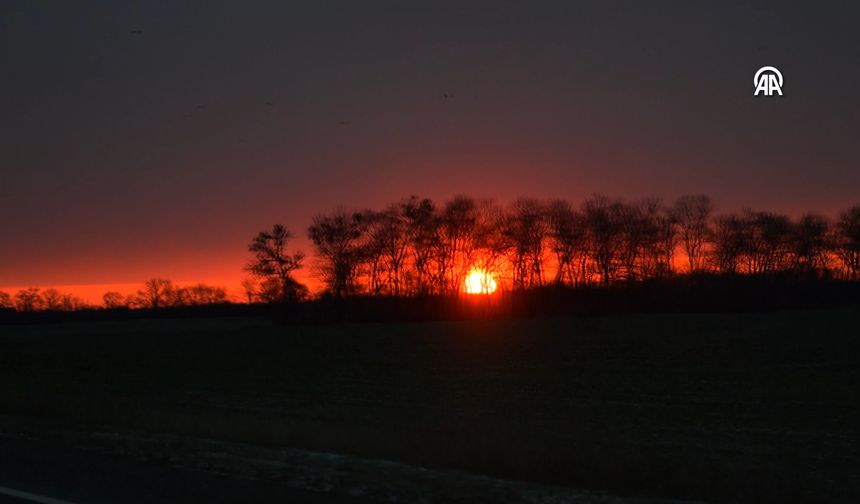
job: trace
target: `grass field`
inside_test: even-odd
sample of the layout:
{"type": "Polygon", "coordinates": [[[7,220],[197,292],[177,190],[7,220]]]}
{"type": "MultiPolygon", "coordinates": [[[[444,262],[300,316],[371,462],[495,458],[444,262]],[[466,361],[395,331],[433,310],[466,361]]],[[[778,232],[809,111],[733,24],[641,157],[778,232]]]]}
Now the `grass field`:
{"type": "Polygon", "coordinates": [[[265,319],[239,318],[102,322],[0,327],[0,413],[76,425],[110,426],[114,429],[174,433],[272,446],[287,446],[397,460],[411,464],[458,469],[501,477],[642,495],[723,500],[790,501],[855,501],[860,495],[860,309],[736,314],[659,314],[604,317],[377,324],[279,326],[265,319]]]}

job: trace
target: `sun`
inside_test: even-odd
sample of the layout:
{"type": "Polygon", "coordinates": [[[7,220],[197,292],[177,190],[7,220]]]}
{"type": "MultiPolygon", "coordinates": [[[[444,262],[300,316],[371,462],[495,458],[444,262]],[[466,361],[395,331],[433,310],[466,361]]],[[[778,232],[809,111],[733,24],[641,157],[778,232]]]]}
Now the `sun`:
{"type": "Polygon", "coordinates": [[[496,291],[497,287],[497,284],[493,277],[486,271],[477,269],[472,269],[466,277],[464,285],[464,291],[469,294],[490,294],[496,291]]]}

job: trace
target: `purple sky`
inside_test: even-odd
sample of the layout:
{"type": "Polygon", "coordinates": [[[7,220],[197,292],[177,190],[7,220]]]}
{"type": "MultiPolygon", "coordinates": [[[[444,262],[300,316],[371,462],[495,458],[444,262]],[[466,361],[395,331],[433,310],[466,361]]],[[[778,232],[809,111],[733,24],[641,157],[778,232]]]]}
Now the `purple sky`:
{"type": "Polygon", "coordinates": [[[860,132],[860,34],[855,25],[860,10],[853,2],[816,3],[803,10],[782,2],[754,5],[750,2],[424,2],[179,2],[157,7],[153,3],[13,1],[0,5],[0,286],[134,283],[156,275],[183,281],[237,282],[251,235],[277,221],[301,236],[298,245],[309,250],[303,234],[313,214],[336,207],[376,207],[411,194],[443,199],[462,193],[508,200],[520,195],[569,198],[576,203],[596,191],[624,197],[656,196],[670,199],[689,192],[710,194],[723,211],[747,206],[796,213],[811,209],[831,214],[860,200],[857,139],[860,132]],[[777,66],[785,76],[784,97],[753,97],[753,74],[763,65],[777,66]]]}

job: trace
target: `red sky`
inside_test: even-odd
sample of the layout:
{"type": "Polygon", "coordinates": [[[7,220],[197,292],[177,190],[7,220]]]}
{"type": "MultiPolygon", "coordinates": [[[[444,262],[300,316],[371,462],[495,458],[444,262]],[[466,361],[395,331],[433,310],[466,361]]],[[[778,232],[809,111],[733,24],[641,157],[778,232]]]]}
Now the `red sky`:
{"type": "Polygon", "coordinates": [[[707,192],[723,211],[749,206],[797,214],[809,208],[830,214],[860,201],[857,151],[860,74],[855,5],[837,9],[753,8],[741,1],[705,5],[583,2],[434,2],[421,7],[347,2],[242,6],[224,2],[130,6],[104,1],[81,5],[12,2],[0,6],[0,109],[0,287],[100,285],[96,288],[68,288],[89,298],[106,284],[138,284],[153,276],[231,286],[241,280],[248,239],[277,221],[297,233],[296,246],[311,252],[303,234],[313,215],[343,205],[349,208],[378,207],[412,194],[443,200],[459,193],[508,201],[516,196],[567,197],[575,203],[595,192],[630,198],[707,192]],[[785,76],[785,97],[769,99],[753,96],[752,76],[761,65],[777,65],[785,76]]]}

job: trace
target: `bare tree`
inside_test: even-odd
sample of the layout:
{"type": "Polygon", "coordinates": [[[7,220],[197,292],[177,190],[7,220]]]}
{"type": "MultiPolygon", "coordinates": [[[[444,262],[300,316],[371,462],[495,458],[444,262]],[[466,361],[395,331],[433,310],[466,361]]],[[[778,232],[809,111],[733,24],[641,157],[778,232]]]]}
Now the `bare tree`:
{"type": "Polygon", "coordinates": [[[436,243],[437,277],[439,284],[438,292],[447,293],[457,293],[463,284],[468,269],[474,261],[474,250],[473,235],[478,219],[478,206],[475,200],[467,196],[459,195],[446,203],[441,215],[440,238],[436,243]]]}
{"type": "Polygon", "coordinates": [[[379,240],[374,239],[374,231],[372,227],[376,223],[378,214],[370,210],[363,211],[364,219],[368,226],[367,236],[363,239],[361,260],[363,273],[365,273],[367,278],[366,285],[367,291],[372,294],[378,295],[382,293],[386,286],[385,278],[387,269],[383,255],[383,246],[379,240]]]}
{"type": "Polygon", "coordinates": [[[714,254],[720,271],[727,273],[767,274],[786,269],[790,266],[792,231],[792,225],[787,216],[766,212],[754,211],[747,209],[740,215],[736,214],[724,215],[717,218],[714,234],[714,254]]]}
{"type": "Polygon", "coordinates": [[[201,283],[185,287],[176,290],[184,293],[185,304],[192,305],[206,305],[226,303],[227,299],[226,289],[222,287],[211,286],[201,283]]]}
{"type": "Polygon", "coordinates": [[[170,280],[159,278],[153,278],[146,281],[142,290],[137,291],[138,296],[142,305],[149,308],[156,309],[167,306],[170,295],[173,289],[173,285],[170,280]]]}
{"type": "Polygon", "coordinates": [[[319,269],[330,293],[337,297],[341,297],[354,294],[359,291],[358,277],[366,252],[363,241],[367,228],[366,215],[360,212],[348,213],[342,209],[337,209],[333,214],[316,216],[308,230],[309,237],[314,244],[320,261],[319,269]]]}
{"type": "Polygon", "coordinates": [[[108,291],[102,296],[103,304],[106,309],[114,309],[121,308],[126,306],[126,299],[124,295],[118,292],[114,291],[108,291]]]}
{"type": "Polygon", "coordinates": [[[42,298],[42,309],[52,311],[59,311],[63,309],[63,294],[53,288],[48,288],[42,292],[41,296],[42,298]]]}
{"type": "Polygon", "coordinates": [[[293,272],[301,267],[304,256],[301,252],[291,253],[287,251],[287,243],[292,237],[291,233],[283,226],[275,223],[271,231],[263,231],[257,234],[249,245],[248,250],[255,256],[247,266],[246,270],[261,278],[275,282],[280,288],[280,300],[284,302],[291,302],[299,300],[305,290],[304,286],[294,279],[293,272]]]}
{"type": "Polygon", "coordinates": [[[167,300],[166,304],[170,306],[193,306],[223,303],[227,302],[226,289],[219,287],[213,287],[202,283],[194,285],[181,287],[177,286],[167,291],[167,300]]]}
{"type": "Polygon", "coordinates": [[[66,311],[74,311],[92,308],[93,307],[80,298],[67,293],[62,295],[61,310],[66,311]]]}
{"type": "Polygon", "coordinates": [[[747,248],[748,232],[743,218],[736,214],[725,214],[718,216],[715,220],[715,227],[713,231],[713,257],[716,268],[723,273],[739,273],[742,259],[747,248]]]}
{"type": "Polygon", "coordinates": [[[846,271],[848,278],[856,280],[860,278],[860,205],[852,207],[845,211],[841,212],[835,226],[835,250],[846,271]]]}
{"type": "Polygon", "coordinates": [[[259,290],[259,282],[253,277],[246,277],[241,281],[241,285],[244,293],[246,297],[248,304],[252,304],[256,298],[258,300],[259,290]]]}
{"type": "Polygon", "coordinates": [[[828,254],[831,248],[830,231],[830,221],[825,217],[811,213],[807,213],[794,225],[791,240],[793,267],[797,271],[807,273],[828,273],[828,254]]]}
{"type": "Polygon", "coordinates": [[[14,305],[10,294],[6,292],[0,291],[0,309],[14,309],[14,305]]]}
{"type": "Polygon", "coordinates": [[[440,238],[441,220],[431,199],[419,199],[413,196],[402,203],[401,211],[406,220],[406,233],[411,252],[414,271],[415,292],[419,294],[429,294],[435,285],[433,262],[435,257],[436,245],[440,238]]]}
{"type": "Polygon", "coordinates": [[[679,240],[679,236],[677,222],[674,214],[671,208],[661,207],[659,214],[654,216],[653,227],[654,232],[653,241],[653,247],[654,259],[656,267],[655,275],[660,276],[672,276],[675,272],[675,253],[679,240]]]}
{"type": "Polygon", "coordinates": [[[510,259],[513,269],[513,279],[514,287],[521,289],[536,287],[543,284],[543,247],[545,238],[547,234],[547,224],[545,207],[537,199],[519,198],[507,209],[501,231],[510,245],[510,259]]]}
{"type": "Polygon", "coordinates": [[[663,210],[660,200],[647,198],[633,204],[616,203],[617,212],[620,228],[620,258],[626,278],[631,281],[642,278],[653,277],[664,274],[667,267],[663,262],[662,240],[672,240],[671,236],[664,236],[660,233],[667,230],[660,228],[660,221],[663,210]]]}
{"type": "Polygon", "coordinates": [[[702,270],[705,265],[705,247],[709,240],[711,230],[709,226],[711,214],[713,210],[711,200],[707,195],[688,195],[682,196],[676,200],[672,208],[672,217],[680,229],[680,240],[688,259],[689,272],[695,272],[702,270]]]}
{"type": "Polygon", "coordinates": [[[602,283],[608,285],[617,279],[619,270],[622,263],[622,251],[624,246],[623,233],[623,217],[625,210],[623,202],[613,201],[602,195],[596,195],[584,202],[582,212],[584,216],[587,232],[589,247],[589,253],[602,283]]]}
{"type": "MultiPolygon", "coordinates": [[[[507,212],[489,199],[477,203],[477,218],[472,233],[471,241],[472,255],[471,263],[468,265],[466,273],[473,268],[495,280],[497,288],[508,280],[507,270],[508,258],[511,247],[510,240],[504,233],[500,233],[499,229],[504,229],[507,212]]],[[[460,288],[465,287],[464,283],[460,283],[460,288]]]]}
{"type": "Polygon", "coordinates": [[[586,279],[581,267],[583,263],[576,259],[580,257],[586,257],[586,232],[584,219],[582,215],[572,209],[571,205],[566,200],[553,200],[547,208],[548,233],[550,238],[551,248],[556,258],[556,270],[553,281],[558,284],[566,283],[573,285],[584,282],[586,279]]]}
{"type": "Polygon", "coordinates": [[[388,294],[399,295],[404,294],[404,271],[409,249],[408,221],[403,212],[404,208],[403,203],[390,206],[382,212],[367,212],[368,234],[367,253],[371,263],[371,291],[377,293],[384,289],[388,294]]]}
{"type": "Polygon", "coordinates": [[[746,254],[749,273],[760,274],[766,274],[781,270],[787,267],[790,246],[791,224],[787,216],[777,214],[769,212],[755,212],[747,210],[744,214],[744,223],[747,228],[746,254]]]}
{"type": "Polygon", "coordinates": [[[30,312],[40,310],[43,308],[42,299],[40,293],[40,289],[33,287],[32,287],[18,291],[15,296],[15,306],[18,312],[30,312]]]}

